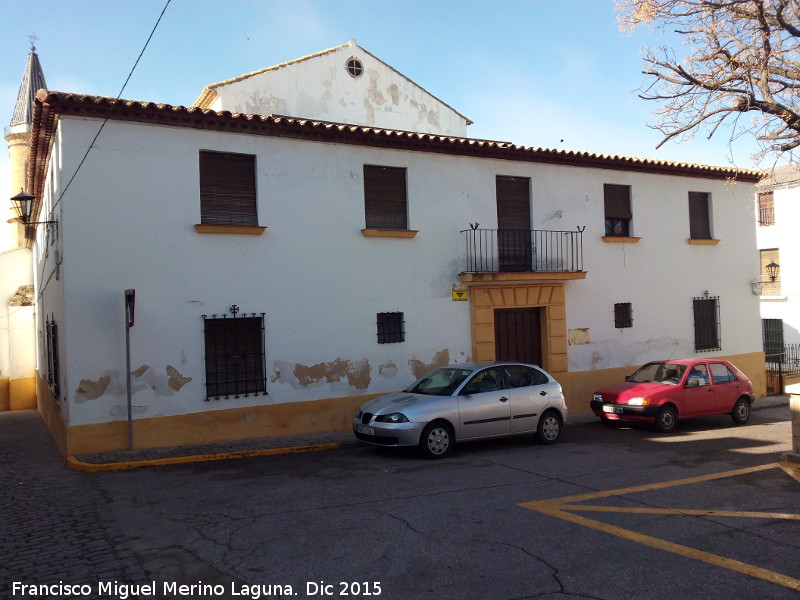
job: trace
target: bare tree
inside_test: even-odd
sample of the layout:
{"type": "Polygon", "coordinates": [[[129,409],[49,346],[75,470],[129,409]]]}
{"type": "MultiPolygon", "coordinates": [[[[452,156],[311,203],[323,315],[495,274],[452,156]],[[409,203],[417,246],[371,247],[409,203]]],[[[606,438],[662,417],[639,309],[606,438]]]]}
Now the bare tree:
{"type": "Polygon", "coordinates": [[[759,142],[761,159],[767,154],[792,154],[792,150],[800,146],[800,0],[615,0],[620,28],[629,32],[643,24],[662,31],[669,27],[684,38],[686,55],[679,58],[673,48],[645,49],[645,81],[640,91],[640,98],[661,102],[661,107],[655,113],[660,121],[652,127],[664,134],[658,148],[670,139],[682,140],[703,129],[710,138],[725,124],[731,141],[744,134],[753,135],[759,142]]]}

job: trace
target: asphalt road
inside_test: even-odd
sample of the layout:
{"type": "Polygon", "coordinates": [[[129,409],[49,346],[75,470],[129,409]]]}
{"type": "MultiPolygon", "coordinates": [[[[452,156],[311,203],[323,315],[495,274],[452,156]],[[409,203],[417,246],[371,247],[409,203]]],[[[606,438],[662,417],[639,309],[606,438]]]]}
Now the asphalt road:
{"type": "Polygon", "coordinates": [[[424,461],[416,453],[364,447],[103,473],[80,473],[66,469],[39,425],[0,414],[0,481],[6,500],[0,527],[0,598],[263,598],[498,599],[769,599],[800,598],[800,473],[779,461],[790,448],[789,410],[785,405],[754,411],[749,425],[737,428],[727,416],[684,421],[675,435],[658,434],[646,427],[612,428],[594,422],[566,428],[558,444],[546,447],[526,438],[460,445],[451,459],[424,461]],[[23,588],[19,585],[52,586],[47,589],[23,588]]]}

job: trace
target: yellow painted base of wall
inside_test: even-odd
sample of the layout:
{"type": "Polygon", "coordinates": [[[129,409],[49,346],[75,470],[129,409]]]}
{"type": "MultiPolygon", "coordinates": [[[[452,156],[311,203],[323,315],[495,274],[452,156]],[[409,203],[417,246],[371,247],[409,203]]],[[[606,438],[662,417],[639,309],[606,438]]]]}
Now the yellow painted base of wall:
{"type": "MultiPolygon", "coordinates": [[[[212,410],[184,415],[133,420],[134,448],[139,449],[239,440],[263,437],[349,430],[357,407],[378,394],[373,394],[242,408],[212,410]]],[[[67,427],[46,385],[40,385],[39,410],[63,456],[128,449],[127,421],[123,421],[67,427]]],[[[622,381],[640,365],[628,367],[561,373],[557,376],[564,390],[570,414],[590,413],[589,403],[595,390],[605,385],[622,381]]],[[[753,382],[757,398],[765,394],[764,356],[761,352],[725,357],[742,370],[753,382]]]]}
{"type": "Polygon", "coordinates": [[[17,410],[28,410],[35,409],[37,405],[36,386],[36,378],[20,378],[14,379],[4,378],[0,378],[0,411],[17,410]]]}

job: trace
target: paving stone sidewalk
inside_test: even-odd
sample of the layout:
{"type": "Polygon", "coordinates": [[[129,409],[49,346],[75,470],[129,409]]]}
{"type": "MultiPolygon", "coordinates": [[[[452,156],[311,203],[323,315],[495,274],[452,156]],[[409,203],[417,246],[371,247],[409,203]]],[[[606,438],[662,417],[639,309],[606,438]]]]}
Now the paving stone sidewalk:
{"type": "MultiPolygon", "coordinates": [[[[311,434],[264,437],[235,441],[143,449],[123,450],[77,455],[73,457],[80,463],[86,465],[112,465],[148,463],[171,459],[177,462],[184,459],[210,460],[262,454],[270,454],[354,447],[358,445],[351,431],[346,431],[311,434]]],[[[788,395],[780,395],[757,399],[753,406],[753,410],[788,404],[788,395]]],[[[592,413],[583,413],[569,416],[567,427],[573,427],[594,423],[598,420],[592,413]]]]}

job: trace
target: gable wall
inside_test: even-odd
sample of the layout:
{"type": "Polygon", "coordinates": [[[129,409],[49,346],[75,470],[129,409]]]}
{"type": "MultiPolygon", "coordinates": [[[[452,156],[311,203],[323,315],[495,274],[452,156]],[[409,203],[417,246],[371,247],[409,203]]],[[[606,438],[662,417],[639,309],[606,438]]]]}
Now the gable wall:
{"type": "Polygon", "coordinates": [[[247,114],[274,114],[411,131],[435,133],[460,137],[466,137],[466,120],[452,109],[388,66],[356,46],[346,46],[330,53],[299,61],[216,88],[218,97],[211,108],[247,114]],[[356,79],[345,70],[346,61],[352,56],[357,57],[365,67],[364,74],[356,79]]]}

